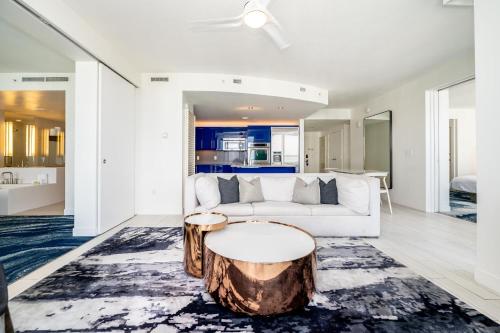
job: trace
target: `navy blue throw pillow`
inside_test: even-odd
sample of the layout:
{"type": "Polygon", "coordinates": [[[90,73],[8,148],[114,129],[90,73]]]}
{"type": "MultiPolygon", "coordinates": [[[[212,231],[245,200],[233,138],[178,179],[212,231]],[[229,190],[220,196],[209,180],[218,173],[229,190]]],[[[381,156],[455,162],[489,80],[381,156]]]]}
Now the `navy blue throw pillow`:
{"type": "Polygon", "coordinates": [[[328,204],[337,205],[339,204],[338,199],[338,194],[336,182],[336,179],[333,179],[326,183],[322,180],[318,178],[319,179],[320,193],[320,200],[321,204],[328,204]]]}
{"type": "Polygon", "coordinates": [[[235,203],[239,201],[239,182],[236,175],[229,180],[219,177],[218,177],[218,185],[221,198],[221,204],[235,203]]]}

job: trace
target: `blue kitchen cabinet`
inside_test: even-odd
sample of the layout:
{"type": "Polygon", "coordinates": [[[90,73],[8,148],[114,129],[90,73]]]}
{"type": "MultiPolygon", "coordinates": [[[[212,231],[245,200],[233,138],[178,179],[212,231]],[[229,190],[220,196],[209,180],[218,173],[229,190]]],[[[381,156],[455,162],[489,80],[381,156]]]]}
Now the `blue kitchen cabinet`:
{"type": "Polygon", "coordinates": [[[275,166],[277,167],[233,167],[233,173],[296,173],[296,168],[294,167],[290,167],[284,166],[286,167],[275,166]]]}
{"type": "Polygon", "coordinates": [[[269,126],[249,126],[247,132],[247,134],[248,142],[261,143],[270,143],[271,141],[271,127],[269,126]]]}
{"type": "Polygon", "coordinates": [[[217,128],[207,127],[197,127],[195,132],[196,137],[195,140],[196,140],[195,144],[196,150],[217,150],[217,128]]]}
{"type": "Polygon", "coordinates": [[[205,164],[201,165],[196,165],[195,173],[232,173],[232,167],[229,165],[224,165],[208,164],[205,164]]]}

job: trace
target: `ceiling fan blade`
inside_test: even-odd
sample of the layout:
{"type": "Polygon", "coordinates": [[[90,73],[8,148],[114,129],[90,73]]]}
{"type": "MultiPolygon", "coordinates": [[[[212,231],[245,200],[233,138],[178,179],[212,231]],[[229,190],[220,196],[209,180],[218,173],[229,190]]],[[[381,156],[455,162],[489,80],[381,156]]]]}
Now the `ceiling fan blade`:
{"type": "Polygon", "coordinates": [[[243,23],[243,15],[235,17],[218,19],[200,20],[190,22],[190,26],[192,30],[211,30],[215,29],[234,28],[241,26],[243,23]]]}
{"type": "Polygon", "coordinates": [[[265,24],[262,28],[270,37],[281,50],[288,48],[291,44],[288,40],[286,40],[284,36],[283,31],[277,22],[270,21],[269,23],[265,24]]]}
{"type": "Polygon", "coordinates": [[[267,7],[269,4],[271,0],[258,0],[263,7],[267,7]]]}

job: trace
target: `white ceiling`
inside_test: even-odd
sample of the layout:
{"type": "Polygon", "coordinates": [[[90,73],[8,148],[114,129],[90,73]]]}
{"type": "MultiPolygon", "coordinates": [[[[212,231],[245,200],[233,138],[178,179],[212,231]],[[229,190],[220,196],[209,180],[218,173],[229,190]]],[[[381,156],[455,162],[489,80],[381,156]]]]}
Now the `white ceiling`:
{"type": "Polygon", "coordinates": [[[293,46],[280,52],[263,32],[242,27],[235,31],[192,32],[189,27],[188,21],[239,15],[246,0],[85,0],[64,0],[92,26],[114,45],[127,52],[127,57],[142,72],[204,72],[248,75],[299,82],[329,89],[331,106],[348,106],[361,98],[381,92],[455,55],[469,51],[473,48],[473,9],[469,7],[443,7],[441,0],[272,0],[269,9],[281,23],[293,46]]]}
{"type": "Polygon", "coordinates": [[[332,129],[336,126],[343,124],[350,124],[350,120],[327,119],[306,119],[304,122],[304,130],[307,132],[326,132],[332,129]]]}
{"type": "Polygon", "coordinates": [[[244,117],[248,117],[250,121],[281,120],[295,120],[304,118],[323,106],[321,104],[298,100],[269,96],[238,93],[214,92],[186,92],[185,95],[188,101],[193,104],[195,113],[198,121],[240,121],[244,117]]]}
{"type": "Polygon", "coordinates": [[[34,38],[20,31],[2,19],[0,19],[0,43],[1,47],[0,56],[0,72],[7,73],[14,73],[18,72],[27,73],[39,72],[62,73],[74,72],[74,62],[63,56],[57,52],[47,47],[34,38]]]}
{"type": "Polygon", "coordinates": [[[41,118],[50,120],[61,121],[65,120],[65,91],[0,91],[0,112],[4,113],[6,119],[17,119],[26,120],[36,118],[41,118]]]}

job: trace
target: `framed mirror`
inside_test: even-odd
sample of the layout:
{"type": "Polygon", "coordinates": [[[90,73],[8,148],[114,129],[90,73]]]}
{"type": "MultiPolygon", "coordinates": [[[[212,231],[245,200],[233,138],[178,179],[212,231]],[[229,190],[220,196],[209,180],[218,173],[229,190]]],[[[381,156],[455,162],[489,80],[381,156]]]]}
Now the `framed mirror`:
{"type": "Polygon", "coordinates": [[[386,180],[389,187],[391,190],[393,186],[392,175],[392,111],[387,111],[364,118],[363,124],[364,134],[364,170],[371,170],[384,171],[388,172],[388,176],[386,180]]]}

